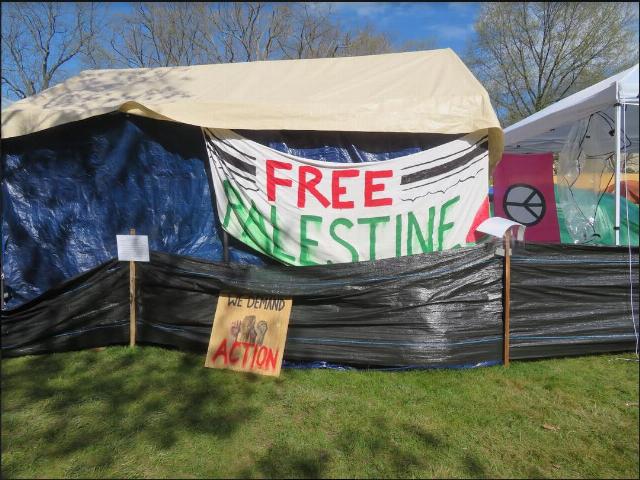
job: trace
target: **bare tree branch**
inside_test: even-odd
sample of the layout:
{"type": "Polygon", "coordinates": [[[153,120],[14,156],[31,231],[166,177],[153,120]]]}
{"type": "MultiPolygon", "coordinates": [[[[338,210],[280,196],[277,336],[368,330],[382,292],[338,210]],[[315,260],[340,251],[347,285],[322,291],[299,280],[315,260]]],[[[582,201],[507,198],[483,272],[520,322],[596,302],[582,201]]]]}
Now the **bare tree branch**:
{"type": "Polygon", "coordinates": [[[8,2],[3,4],[2,27],[2,87],[19,98],[32,95],[51,86],[65,77],[64,69],[73,60],[84,54],[89,55],[96,38],[98,15],[96,4],[83,2],[69,3],[43,2],[34,3],[30,2],[18,3],[8,2]]]}
{"type": "Polygon", "coordinates": [[[68,72],[81,66],[94,68],[141,67],[160,67],[229,62],[295,58],[311,58],[362,55],[431,48],[436,44],[431,38],[395,46],[390,37],[369,25],[358,29],[346,28],[340,24],[331,3],[211,2],[132,2],[122,13],[109,13],[112,4],[43,2],[23,3],[3,3],[2,30],[2,89],[19,97],[32,95],[64,79],[68,72]]]}
{"type": "Polygon", "coordinates": [[[541,109],[577,90],[630,66],[637,61],[638,51],[637,33],[632,5],[627,3],[528,2],[483,3],[475,26],[476,36],[468,48],[467,63],[487,88],[498,109],[502,120],[510,123],[541,109]]]}

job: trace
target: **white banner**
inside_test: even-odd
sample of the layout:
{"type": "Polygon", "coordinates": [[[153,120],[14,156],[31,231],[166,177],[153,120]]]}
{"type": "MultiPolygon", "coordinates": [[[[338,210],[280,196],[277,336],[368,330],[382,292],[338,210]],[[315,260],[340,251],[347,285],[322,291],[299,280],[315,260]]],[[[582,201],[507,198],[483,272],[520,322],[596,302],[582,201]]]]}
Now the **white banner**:
{"type": "Polygon", "coordinates": [[[486,131],[476,132],[435,148],[391,160],[356,164],[316,161],[285,154],[242,137],[232,131],[203,129],[211,169],[219,216],[224,229],[233,236],[255,249],[286,264],[303,265],[364,261],[450,249],[474,242],[474,228],[488,217],[488,156],[486,131]]]}

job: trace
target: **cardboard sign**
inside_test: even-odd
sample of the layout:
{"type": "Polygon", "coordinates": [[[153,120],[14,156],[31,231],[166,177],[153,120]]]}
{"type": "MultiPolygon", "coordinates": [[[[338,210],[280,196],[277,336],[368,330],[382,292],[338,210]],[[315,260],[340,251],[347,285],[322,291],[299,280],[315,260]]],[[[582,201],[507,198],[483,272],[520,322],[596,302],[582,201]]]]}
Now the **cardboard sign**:
{"type": "Polygon", "coordinates": [[[486,132],[478,131],[430,149],[390,160],[349,164],[317,161],[282,153],[226,130],[203,129],[211,169],[218,212],[223,228],[230,234],[260,252],[289,265],[307,265],[365,261],[445,250],[475,242],[475,228],[489,216],[488,201],[488,144],[486,132]]]}
{"type": "Polygon", "coordinates": [[[292,299],[268,298],[220,294],[214,319],[205,365],[210,368],[219,368],[250,372],[271,376],[279,376],[282,362],[292,303],[292,299]]]}
{"type": "Polygon", "coordinates": [[[149,262],[149,255],[148,236],[144,235],[116,235],[117,243],[118,261],[134,261],[149,262]]]}

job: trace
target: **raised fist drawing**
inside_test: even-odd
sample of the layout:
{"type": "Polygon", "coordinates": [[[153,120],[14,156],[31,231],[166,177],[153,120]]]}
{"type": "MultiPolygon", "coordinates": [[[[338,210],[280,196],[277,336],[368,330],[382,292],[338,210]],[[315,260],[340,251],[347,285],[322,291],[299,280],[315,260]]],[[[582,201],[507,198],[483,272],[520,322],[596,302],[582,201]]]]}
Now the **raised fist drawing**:
{"type": "Polygon", "coordinates": [[[258,345],[262,345],[266,333],[268,329],[268,327],[267,322],[263,320],[258,323],[257,327],[258,333],[257,337],[256,342],[258,345]]]}
{"type": "Polygon", "coordinates": [[[242,322],[241,335],[240,341],[250,343],[255,343],[256,338],[257,334],[256,330],[254,327],[256,317],[253,315],[247,315],[242,322]]]}
{"type": "Polygon", "coordinates": [[[232,323],[230,330],[231,335],[234,341],[236,341],[239,333],[241,329],[241,323],[239,320],[232,323]]]}

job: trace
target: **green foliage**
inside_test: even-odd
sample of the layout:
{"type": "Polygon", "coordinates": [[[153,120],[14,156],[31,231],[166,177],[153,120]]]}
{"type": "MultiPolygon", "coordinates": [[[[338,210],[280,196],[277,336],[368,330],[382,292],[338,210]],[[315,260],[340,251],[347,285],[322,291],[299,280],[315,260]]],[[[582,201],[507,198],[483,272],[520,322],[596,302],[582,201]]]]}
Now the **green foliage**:
{"type": "Polygon", "coordinates": [[[477,36],[470,42],[466,60],[471,69],[486,87],[503,122],[509,125],[542,109],[569,95],[637,63],[638,49],[637,4],[616,2],[489,2],[482,4],[475,26],[477,36]]]}
{"type": "Polygon", "coordinates": [[[482,477],[638,477],[638,363],[627,354],[513,363],[509,369],[498,367],[462,371],[450,370],[400,372],[303,370],[287,370],[277,379],[203,368],[204,356],[148,347],[113,347],[99,352],[89,351],[8,359],[2,362],[2,476],[6,478],[109,477],[127,478],[238,477],[365,477],[369,478],[482,477]]]}

